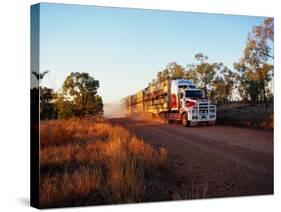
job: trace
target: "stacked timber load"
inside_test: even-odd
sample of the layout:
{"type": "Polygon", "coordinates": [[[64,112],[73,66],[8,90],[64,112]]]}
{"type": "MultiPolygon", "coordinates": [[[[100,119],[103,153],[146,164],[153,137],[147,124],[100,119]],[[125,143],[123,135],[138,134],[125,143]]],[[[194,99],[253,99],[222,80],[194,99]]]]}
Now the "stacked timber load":
{"type": "Polygon", "coordinates": [[[144,93],[143,91],[139,91],[139,92],[132,96],[132,112],[137,113],[143,112],[144,108],[144,93]]]}
{"type": "Polygon", "coordinates": [[[169,100],[170,84],[170,80],[166,80],[161,82],[153,84],[142,90],[133,95],[129,96],[125,98],[125,108],[127,113],[138,113],[145,112],[156,113],[168,111],[169,107],[169,100]]]}
{"type": "Polygon", "coordinates": [[[132,113],[133,112],[132,108],[133,109],[132,107],[133,103],[133,95],[128,96],[126,97],[124,102],[125,106],[126,113],[132,113]]]}
{"type": "Polygon", "coordinates": [[[125,103],[125,107],[126,113],[139,113],[144,112],[144,93],[142,90],[133,95],[126,97],[124,103],[125,103]]]}
{"type": "Polygon", "coordinates": [[[147,112],[155,113],[164,112],[168,110],[169,95],[170,83],[169,85],[170,81],[168,80],[164,80],[164,81],[154,84],[145,88],[144,93],[144,102],[145,100],[144,106],[144,110],[147,112]]]}

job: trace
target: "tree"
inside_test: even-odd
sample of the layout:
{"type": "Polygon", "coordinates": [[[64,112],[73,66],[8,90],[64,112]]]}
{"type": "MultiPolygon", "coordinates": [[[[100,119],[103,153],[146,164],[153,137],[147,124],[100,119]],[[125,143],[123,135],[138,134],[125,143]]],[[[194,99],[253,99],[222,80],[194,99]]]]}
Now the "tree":
{"type": "Polygon", "coordinates": [[[100,81],[96,80],[87,73],[72,72],[66,79],[64,82],[63,87],[63,93],[66,100],[70,102],[73,106],[73,110],[74,114],[78,116],[83,117],[87,114],[93,114],[97,113],[102,112],[102,101],[101,97],[97,97],[96,94],[97,94],[97,90],[99,87],[99,82],[100,81]],[[97,106],[97,101],[99,101],[99,103],[97,106]]]}
{"type": "Polygon", "coordinates": [[[160,71],[157,73],[156,80],[158,82],[160,82],[164,80],[162,71],[160,71]]]}
{"type": "Polygon", "coordinates": [[[159,82],[161,82],[168,79],[175,79],[184,78],[185,76],[185,71],[184,67],[180,65],[175,62],[170,62],[172,63],[167,64],[165,69],[162,70],[157,73],[156,79],[153,79],[151,83],[153,84],[159,82]]]}
{"type": "Polygon", "coordinates": [[[199,53],[195,55],[195,59],[196,59],[198,63],[196,64],[187,65],[188,69],[187,73],[186,74],[187,77],[191,77],[195,84],[196,84],[202,89],[203,89],[206,96],[208,95],[208,88],[210,84],[214,78],[216,73],[216,69],[218,68],[218,64],[216,63],[208,63],[208,57],[202,54],[203,53],[199,53]]]}
{"type": "Polygon", "coordinates": [[[185,72],[185,76],[184,76],[185,78],[193,81],[193,83],[198,84],[198,80],[197,75],[195,70],[195,66],[194,64],[190,64],[186,66],[188,67],[187,68],[185,72]]]}
{"type": "Polygon", "coordinates": [[[162,76],[164,80],[171,78],[170,73],[169,75],[169,71],[166,67],[162,72],[162,76]]]}
{"type": "Polygon", "coordinates": [[[255,26],[249,34],[247,41],[246,46],[244,50],[243,55],[239,62],[234,64],[235,69],[240,73],[240,79],[242,80],[240,84],[240,90],[244,87],[246,96],[250,97],[251,101],[257,102],[258,101],[263,101],[266,105],[267,101],[268,89],[267,90],[268,84],[273,76],[274,68],[270,61],[270,60],[274,58],[272,49],[273,35],[273,18],[266,18],[262,26],[255,26]]]}
{"type": "Polygon", "coordinates": [[[98,95],[95,96],[94,104],[88,106],[91,107],[92,107],[92,108],[89,113],[94,114],[104,113],[103,112],[103,106],[102,97],[98,95]]]}
{"type": "Polygon", "coordinates": [[[58,119],[68,119],[74,116],[74,107],[71,101],[67,100],[64,96],[63,94],[58,94],[55,102],[56,110],[56,115],[58,119]]]}
{"type": "Polygon", "coordinates": [[[209,93],[209,97],[213,103],[220,104],[227,102],[227,97],[224,91],[225,87],[224,81],[222,77],[217,76],[212,83],[212,88],[209,93]]]}
{"type": "Polygon", "coordinates": [[[271,95],[268,88],[268,83],[271,79],[270,75],[269,73],[272,68],[272,66],[268,64],[262,64],[259,68],[248,66],[240,62],[235,64],[235,68],[240,72],[238,89],[241,97],[254,103],[261,102],[267,103],[267,96],[271,96],[271,95]]]}
{"type": "Polygon", "coordinates": [[[40,85],[40,118],[41,120],[46,119],[51,119],[55,118],[55,113],[54,115],[55,110],[55,106],[54,101],[55,93],[52,88],[42,87],[40,85]]]}
{"type": "MultiPolygon", "coordinates": [[[[55,113],[54,115],[55,110],[55,106],[54,101],[55,93],[53,89],[45,87],[39,86],[39,88],[37,87],[32,88],[31,91],[31,100],[32,100],[31,104],[36,105],[37,108],[38,106],[38,96],[40,100],[39,102],[40,106],[40,119],[42,120],[47,119],[51,119],[55,118],[55,113]],[[39,96],[40,94],[40,98],[39,96]]],[[[37,71],[32,71],[32,73],[38,81],[40,85],[40,81],[44,78],[47,73],[49,73],[49,70],[46,70],[41,73],[35,72],[37,71]]]]}
{"type": "Polygon", "coordinates": [[[175,62],[171,62],[173,63],[169,63],[166,68],[167,69],[169,73],[169,77],[173,78],[174,79],[178,79],[183,78],[185,74],[185,70],[183,66],[180,65],[175,62]]]}
{"type": "Polygon", "coordinates": [[[215,79],[210,83],[212,88],[209,93],[209,96],[212,101],[219,104],[223,104],[227,103],[231,100],[234,88],[238,77],[237,73],[236,73],[232,71],[222,64],[220,64],[220,70],[215,79]]]}
{"type": "Polygon", "coordinates": [[[48,72],[49,74],[49,70],[45,70],[45,71],[41,73],[37,73],[36,71],[32,71],[32,73],[36,78],[38,81],[44,78],[44,77],[48,72]]]}
{"type": "Polygon", "coordinates": [[[257,48],[259,53],[259,57],[263,59],[264,61],[268,61],[270,59],[274,59],[273,50],[272,45],[273,47],[274,35],[274,23],[273,18],[265,18],[263,25],[254,27],[249,35],[249,39],[252,41],[255,41],[256,47],[257,48]]]}
{"type": "Polygon", "coordinates": [[[235,72],[229,69],[228,67],[221,64],[221,67],[223,67],[220,72],[220,73],[222,77],[224,86],[224,90],[223,90],[225,98],[225,102],[223,103],[229,103],[227,102],[231,101],[233,91],[235,87],[237,79],[238,79],[238,74],[235,72]]]}

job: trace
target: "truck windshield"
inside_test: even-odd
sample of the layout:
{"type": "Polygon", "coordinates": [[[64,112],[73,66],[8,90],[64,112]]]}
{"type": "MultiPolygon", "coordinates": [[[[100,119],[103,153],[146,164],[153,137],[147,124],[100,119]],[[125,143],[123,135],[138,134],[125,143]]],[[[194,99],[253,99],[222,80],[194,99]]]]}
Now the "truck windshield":
{"type": "Polygon", "coordinates": [[[187,91],[186,92],[186,96],[187,98],[191,98],[195,99],[202,98],[203,94],[202,91],[198,90],[192,90],[194,91],[189,90],[187,91]]]}

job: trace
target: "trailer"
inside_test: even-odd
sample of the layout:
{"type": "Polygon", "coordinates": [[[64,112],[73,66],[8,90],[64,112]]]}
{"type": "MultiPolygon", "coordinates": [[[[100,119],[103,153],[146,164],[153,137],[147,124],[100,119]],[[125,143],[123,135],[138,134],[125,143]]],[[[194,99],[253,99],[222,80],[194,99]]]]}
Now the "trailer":
{"type": "Polygon", "coordinates": [[[210,103],[210,101],[205,97],[203,92],[194,85],[191,80],[183,79],[168,79],[161,82],[156,83],[149,86],[133,95],[131,95],[125,98],[124,101],[125,110],[127,114],[144,113],[150,113],[154,117],[158,117],[162,119],[167,123],[168,123],[172,120],[182,121],[180,122],[185,126],[189,126],[204,122],[210,124],[214,124],[216,120],[216,106],[210,103]]]}

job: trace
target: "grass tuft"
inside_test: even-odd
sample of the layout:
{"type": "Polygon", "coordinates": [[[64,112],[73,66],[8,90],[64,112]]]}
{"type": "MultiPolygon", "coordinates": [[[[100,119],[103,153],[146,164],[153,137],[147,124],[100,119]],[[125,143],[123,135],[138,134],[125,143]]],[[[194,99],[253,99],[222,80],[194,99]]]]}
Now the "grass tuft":
{"type": "Polygon", "coordinates": [[[167,156],[167,150],[161,147],[159,151],[153,148],[121,126],[113,126],[100,118],[99,120],[89,119],[54,120],[50,121],[43,121],[40,126],[40,136],[41,140],[40,147],[40,203],[42,208],[97,204],[127,203],[130,202],[141,202],[146,200],[146,193],[151,185],[151,176],[156,176],[160,168],[166,166],[167,156]]]}

